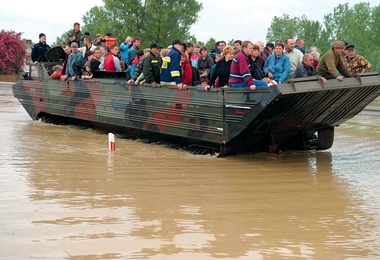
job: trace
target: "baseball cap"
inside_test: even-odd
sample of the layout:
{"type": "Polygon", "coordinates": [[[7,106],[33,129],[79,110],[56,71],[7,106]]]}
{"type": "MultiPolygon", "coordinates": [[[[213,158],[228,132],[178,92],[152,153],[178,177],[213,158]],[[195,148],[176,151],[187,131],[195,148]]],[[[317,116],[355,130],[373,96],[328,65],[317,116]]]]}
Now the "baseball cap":
{"type": "Polygon", "coordinates": [[[155,48],[159,49],[162,47],[158,44],[156,43],[152,43],[154,44],[151,44],[150,49],[155,48]]]}
{"type": "Polygon", "coordinates": [[[177,44],[182,45],[181,41],[179,40],[174,40],[172,44],[173,46],[177,44]]]}

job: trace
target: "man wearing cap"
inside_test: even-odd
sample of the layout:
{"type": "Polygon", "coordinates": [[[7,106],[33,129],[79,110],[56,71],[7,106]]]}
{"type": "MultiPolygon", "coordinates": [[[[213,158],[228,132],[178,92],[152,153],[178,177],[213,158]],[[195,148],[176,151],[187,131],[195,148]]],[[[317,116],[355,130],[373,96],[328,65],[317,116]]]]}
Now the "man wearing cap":
{"type": "Polygon", "coordinates": [[[349,44],[348,46],[347,44],[345,51],[346,55],[343,59],[344,62],[347,67],[348,71],[352,74],[365,72],[369,72],[373,69],[371,63],[366,60],[363,56],[356,54],[355,50],[355,46],[351,44],[349,44]]]}
{"type": "Polygon", "coordinates": [[[44,33],[40,33],[39,36],[39,43],[35,44],[32,49],[31,58],[33,63],[36,64],[39,62],[45,62],[47,61],[46,54],[51,48],[47,43],[46,45],[46,36],[44,33]]]}
{"type": "Polygon", "coordinates": [[[145,82],[147,83],[151,83],[152,87],[156,87],[156,83],[160,83],[160,72],[162,64],[162,60],[159,54],[161,48],[157,43],[153,43],[150,47],[150,52],[148,56],[143,60],[143,71],[145,78],[145,82]]]}
{"type": "Polygon", "coordinates": [[[74,33],[70,33],[69,31],[68,36],[68,45],[71,46],[71,43],[76,42],[78,45],[79,47],[78,39],[77,41],[76,37],[74,33]]]}
{"type": "Polygon", "coordinates": [[[162,63],[160,81],[161,79],[161,85],[172,86],[177,86],[178,89],[186,89],[187,85],[183,84],[180,71],[181,71],[180,63],[181,59],[181,53],[183,46],[180,40],[174,40],[172,45],[173,45],[172,49],[171,49],[166,57],[165,56],[162,63]]]}
{"type": "Polygon", "coordinates": [[[79,64],[80,62],[83,58],[82,54],[78,51],[78,45],[76,42],[72,42],[70,48],[71,46],[71,52],[69,55],[69,56],[65,73],[66,74],[61,77],[61,80],[65,80],[69,77],[73,80],[78,79],[76,78],[80,76],[80,71],[77,71],[76,64],[79,64]]]}
{"type": "Polygon", "coordinates": [[[272,42],[268,42],[267,41],[266,46],[264,49],[264,53],[268,58],[273,52],[274,48],[274,44],[272,42]]]}
{"type": "Polygon", "coordinates": [[[317,74],[328,79],[337,79],[341,81],[346,77],[350,77],[351,75],[344,63],[342,58],[342,54],[346,46],[343,41],[336,41],[332,44],[332,48],[324,54],[320,60],[316,70],[317,74]],[[341,73],[342,75],[338,74],[341,73]]]}

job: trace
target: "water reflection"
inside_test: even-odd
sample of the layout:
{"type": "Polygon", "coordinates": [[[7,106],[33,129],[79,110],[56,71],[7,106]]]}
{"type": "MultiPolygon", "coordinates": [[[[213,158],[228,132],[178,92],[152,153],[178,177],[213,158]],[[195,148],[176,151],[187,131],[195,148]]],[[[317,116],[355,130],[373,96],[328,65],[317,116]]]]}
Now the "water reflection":
{"type": "MultiPolygon", "coordinates": [[[[365,118],[360,126],[354,121],[342,130],[332,150],[328,152],[310,152],[288,151],[280,155],[263,153],[223,158],[193,155],[180,151],[124,139],[117,139],[117,151],[108,153],[107,136],[88,129],[84,130],[68,126],[59,126],[17,119],[8,121],[5,128],[11,143],[1,157],[0,171],[3,187],[11,184],[12,190],[0,188],[5,199],[0,212],[2,256],[9,258],[25,258],[34,257],[80,259],[263,259],[347,259],[374,258],[379,257],[379,194],[377,187],[380,181],[375,175],[379,166],[379,151],[373,148],[378,139],[377,123],[365,118]],[[357,131],[358,127],[366,127],[365,131],[357,131]]],[[[1,138],[2,145],[6,140],[1,138]]]]}

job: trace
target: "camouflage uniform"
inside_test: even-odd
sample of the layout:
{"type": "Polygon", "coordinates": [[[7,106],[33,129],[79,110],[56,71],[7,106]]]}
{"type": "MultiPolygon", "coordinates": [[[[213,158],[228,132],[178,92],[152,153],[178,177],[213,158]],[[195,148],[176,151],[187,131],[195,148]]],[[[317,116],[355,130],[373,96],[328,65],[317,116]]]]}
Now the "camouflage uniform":
{"type": "Polygon", "coordinates": [[[366,60],[363,56],[355,54],[354,58],[350,59],[347,56],[343,58],[344,63],[351,74],[359,73],[365,72],[369,72],[372,70],[372,66],[371,63],[366,60]]]}

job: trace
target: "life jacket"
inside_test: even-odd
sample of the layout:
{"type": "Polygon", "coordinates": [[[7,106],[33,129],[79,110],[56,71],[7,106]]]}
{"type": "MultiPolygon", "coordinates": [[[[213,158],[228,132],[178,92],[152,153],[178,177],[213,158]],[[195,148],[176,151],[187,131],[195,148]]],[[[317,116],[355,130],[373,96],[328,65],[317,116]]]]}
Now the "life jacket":
{"type": "Polygon", "coordinates": [[[116,70],[116,68],[114,62],[114,55],[110,53],[104,60],[104,70],[107,71],[115,72],[116,70]]]}
{"type": "Polygon", "coordinates": [[[113,45],[117,42],[117,38],[107,37],[105,37],[105,41],[107,46],[111,47],[113,45]]]}

